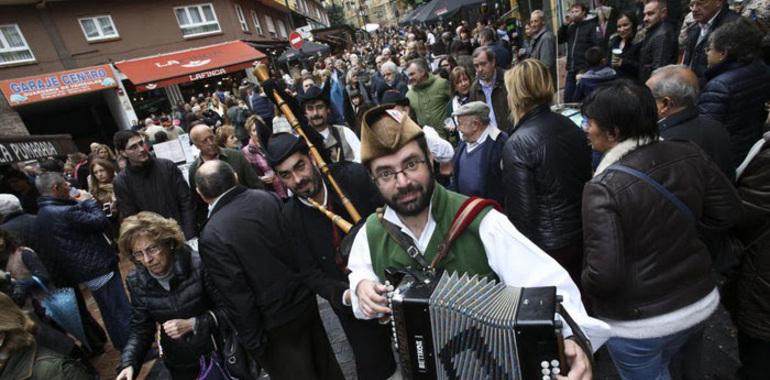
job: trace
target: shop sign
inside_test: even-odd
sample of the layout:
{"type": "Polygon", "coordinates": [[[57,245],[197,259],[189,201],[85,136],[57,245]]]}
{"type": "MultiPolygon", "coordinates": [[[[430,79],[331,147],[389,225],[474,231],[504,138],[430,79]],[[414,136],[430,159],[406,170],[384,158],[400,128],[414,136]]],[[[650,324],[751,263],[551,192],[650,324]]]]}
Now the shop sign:
{"type": "Polygon", "coordinates": [[[70,135],[50,135],[46,136],[32,136],[0,137],[0,164],[5,164],[36,159],[40,159],[55,156],[61,156],[78,151],[70,135]]]}
{"type": "Polygon", "coordinates": [[[203,79],[246,69],[252,66],[255,61],[262,61],[266,59],[266,55],[241,41],[233,41],[219,44],[151,57],[135,59],[115,63],[118,70],[125,74],[139,92],[161,88],[171,85],[203,79]]]}
{"type": "Polygon", "coordinates": [[[113,75],[111,68],[107,65],[101,65],[81,69],[64,71],[40,75],[0,81],[0,89],[12,107],[58,98],[111,88],[117,87],[117,81],[113,75]]]}

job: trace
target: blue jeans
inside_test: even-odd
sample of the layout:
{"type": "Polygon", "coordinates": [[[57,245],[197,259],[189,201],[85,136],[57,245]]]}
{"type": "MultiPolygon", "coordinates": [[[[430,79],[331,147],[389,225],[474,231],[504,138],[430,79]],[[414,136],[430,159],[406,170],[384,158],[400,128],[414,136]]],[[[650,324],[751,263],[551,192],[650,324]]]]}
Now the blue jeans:
{"type": "Polygon", "coordinates": [[[131,314],[131,308],[125,291],[120,273],[115,271],[113,277],[100,288],[92,293],[101,313],[107,332],[112,343],[116,350],[121,351],[127,343],[130,329],[129,322],[131,314]]]}
{"type": "Polygon", "coordinates": [[[668,368],[673,356],[679,352],[686,343],[696,339],[701,341],[704,329],[704,324],[700,323],[688,329],[664,337],[645,339],[611,338],[607,343],[608,349],[622,380],[671,380],[671,375],[668,368]]]}

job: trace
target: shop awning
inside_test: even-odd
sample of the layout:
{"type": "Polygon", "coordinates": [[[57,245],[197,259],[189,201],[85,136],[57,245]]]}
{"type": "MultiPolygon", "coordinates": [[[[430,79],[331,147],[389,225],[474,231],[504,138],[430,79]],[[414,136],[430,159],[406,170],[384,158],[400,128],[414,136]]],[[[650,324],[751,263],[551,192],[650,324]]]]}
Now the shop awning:
{"type": "Polygon", "coordinates": [[[238,71],[251,67],[255,61],[266,60],[266,55],[241,41],[232,41],[219,44],[149,57],[135,59],[118,62],[114,65],[136,86],[137,91],[144,91],[207,78],[238,71]]]}
{"type": "Polygon", "coordinates": [[[71,135],[66,134],[64,135],[39,135],[17,136],[4,136],[0,137],[0,164],[7,164],[36,159],[41,159],[54,156],[62,156],[71,153],[79,152],[73,141],[71,135]]]}

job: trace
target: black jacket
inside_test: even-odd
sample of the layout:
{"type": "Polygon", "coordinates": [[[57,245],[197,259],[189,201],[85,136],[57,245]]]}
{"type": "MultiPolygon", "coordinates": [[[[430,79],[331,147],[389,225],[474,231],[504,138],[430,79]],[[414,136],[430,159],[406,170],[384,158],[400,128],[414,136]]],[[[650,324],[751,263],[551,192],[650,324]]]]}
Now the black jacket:
{"type": "Polygon", "coordinates": [[[253,190],[238,186],[231,189],[219,199],[201,233],[199,242],[200,254],[213,283],[220,292],[228,313],[231,317],[243,345],[254,354],[259,354],[265,343],[264,331],[280,326],[317,307],[311,292],[301,284],[299,261],[289,242],[292,238],[283,228],[281,221],[281,201],[275,196],[261,190],[253,190]]]}
{"type": "Polygon", "coordinates": [[[701,93],[698,105],[701,115],[715,120],[723,124],[730,135],[730,144],[733,163],[736,168],[744,159],[749,149],[760,137],[768,114],[765,104],[770,98],[770,67],[759,61],[747,64],[743,64],[735,62],[728,62],[711,67],[706,74],[708,81],[701,93]]]}
{"type": "Polygon", "coordinates": [[[125,218],[141,211],[151,211],[177,221],[188,239],[195,236],[195,222],[193,205],[191,199],[190,189],[181,172],[174,163],[169,160],[151,157],[147,164],[141,167],[135,167],[129,166],[116,176],[113,185],[121,217],[125,218]]]}
{"type": "Polygon", "coordinates": [[[567,71],[576,73],[587,68],[587,63],[585,57],[585,51],[591,47],[600,46],[603,39],[601,35],[601,31],[596,18],[588,20],[584,20],[580,22],[572,24],[565,24],[560,27],[558,31],[558,41],[561,43],[567,43],[567,71]]]}
{"type": "Polygon", "coordinates": [[[38,238],[35,231],[36,216],[22,211],[19,211],[5,216],[2,223],[0,223],[0,229],[4,230],[13,234],[18,239],[21,244],[29,247],[36,251],[38,250],[38,238]]]}
{"type": "Polygon", "coordinates": [[[716,17],[704,38],[698,43],[701,31],[700,25],[696,22],[691,25],[687,31],[687,44],[684,51],[683,63],[691,68],[695,73],[701,82],[701,84],[705,84],[706,72],[708,67],[707,62],[706,48],[708,43],[708,39],[712,32],[722,25],[738,19],[740,15],[729,9],[725,2],[724,7],[716,17]]]}
{"type": "MultiPolygon", "coordinates": [[[[741,264],[733,280],[732,286],[726,287],[726,299],[732,298],[735,303],[731,310],[734,322],[740,331],[754,338],[770,341],[770,273],[770,194],[770,170],[766,169],[770,166],[770,142],[765,142],[763,148],[750,163],[736,183],[737,190],[742,199],[744,211],[738,224],[734,230],[735,235],[747,249],[744,254],[741,264]]],[[[770,141],[770,134],[766,133],[766,139],[770,141]]]]}
{"type": "Polygon", "coordinates": [[[715,231],[727,230],[734,222],[736,211],[740,206],[738,197],[730,182],[700,148],[689,142],[662,141],[639,147],[622,156],[618,162],[647,174],[670,191],[692,211],[699,223],[694,223],[651,185],[629,174],[606,170],[597,174],[585,187],[583,194],[584,269],[582,275],[583,291],[592,300],[593,311],[598,317],[619,320],[633,320],[652,317],[678,310],[703,298],[715,288],[715,281],[711,273],[711,260],[706,246],[698,237],[698,227],[715,231]]]}
{"type": "Polygon", "coordinates": [[[687,140],[693,142],[703,149],[729,179],[735,177],[735,168],[729,146],[730,137],[724,126],[718,122],[699,115],[696,107],[690,107],[667,117],[658,123],[661,137],[667,140],[687,140]]]}
{"type": "Polygon", "coordinates": [[[164,355],[164,364],[172,369],[189,369],[199,367],[199,357],[213,350],[211,337],[223,312],[215,307],[215,301],[219,299],[216,289],[209,283],[200,258],[185,245],[174,252],[172,268],[174,275],[170,282],[170,291],[165,290],[144,266],[137,265],[135,270],[127,276],[126,281],[131,300],[132,308],[129,339],[122,352],[120,368],[132,366],[137,374],[142,365],[146,354],[154,342],[158,324],[162,325],[167,320],[196,318],[195,330],[179,339],[175,340],[166,335],[161,326],[161,344],[164,355]],[[216,321],[208,312],[214,312],[217,317],[216,321]]]}
{"type": "MultiPolygon", "coordinates": [[[[634,43],[624,45],[620,57],[622,60],[622,64],[617,67],[613,67],[616,71],[619,77],[627,78],[636,81],[639,79],[639,66],[640,52],[642,43],[634,43]]],[[[612,50],[620,48],[621,39],[619,35],[614,35],[610,38],[607,56],[607,62],[611,62],[612,50]]]]}
{"type": "MultiPolygon", "coordinates": [[[[328,301],[336,312],[342,312],[352,315],[352,308],[341,303],[343,293],[349,287],[347,275],[342,269],[347,263],[339,256],[335,244],[338,248],[346,234],[333,224],[330,219],[314,208],[304,204],[294,195],[283,207],[283,220],[285,224],[285,230],[289,232],[296,252],[301,262],[303,282],[314,292],[328,301]]],[[[329,165],[333,176],[347,197],[356,208],[363,220],[384,204],[380,194],[363,165],[351,162],[340,162],[329,165]]],[[[337,194],[324,178],[330,210],[347,221],[353,222],[337,194]]]]}
{"type": "Polygon", "coordinates": [[[677,30],[669,21],[663,20],[648,30],[644,40],[641,44],[639,63],[639,80],[643,83],[647,81],[655,69],[671,64],[676,63],[678,56],[678,47],[677,30]]]}
{"type": "Polygon", "coordinates": [[[96,201],[92,199],[81,202],[59,199],[48,196],[44,196],[39,199],[40,208],[36,220],[36,233],[39,238],[41,259],[57,280],[64,280],[69,285],[78,284],[99,277],[117,269],[117,256],[104,235],[110,227],[110,222],[96,201]]]}
{"type": "Polygon", "coordinates": [[[581,239],[581,192],[584,185],[591,177],[591,153],[584,132],[569,119],[551,111],[548,105],[542,105],[527,113],[518,123],[503,149],[503,182],[506,214],[518,230],[544,250],[558,249],[581,239]]]}

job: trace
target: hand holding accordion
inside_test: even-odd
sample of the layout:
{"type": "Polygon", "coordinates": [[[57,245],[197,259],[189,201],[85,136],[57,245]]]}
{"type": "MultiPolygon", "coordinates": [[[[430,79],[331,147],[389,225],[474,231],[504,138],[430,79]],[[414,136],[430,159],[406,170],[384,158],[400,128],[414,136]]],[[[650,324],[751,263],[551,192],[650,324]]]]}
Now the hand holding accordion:
{"type": "Polygon", "coordinates": [[[516,288],[485,278],[444,274],[438,279],[429,272],[406,272],[388,299],[393,316],[394,343],[399,355],[403,374],[405,379],[529,379],[546,380],[560,378],[574,367],[569,378],[586,379],[591,377],[590,362],[582,347],[574,341],[562,339],[562,322],[556,317],[559,301],[555,287],[516,288]]]}

